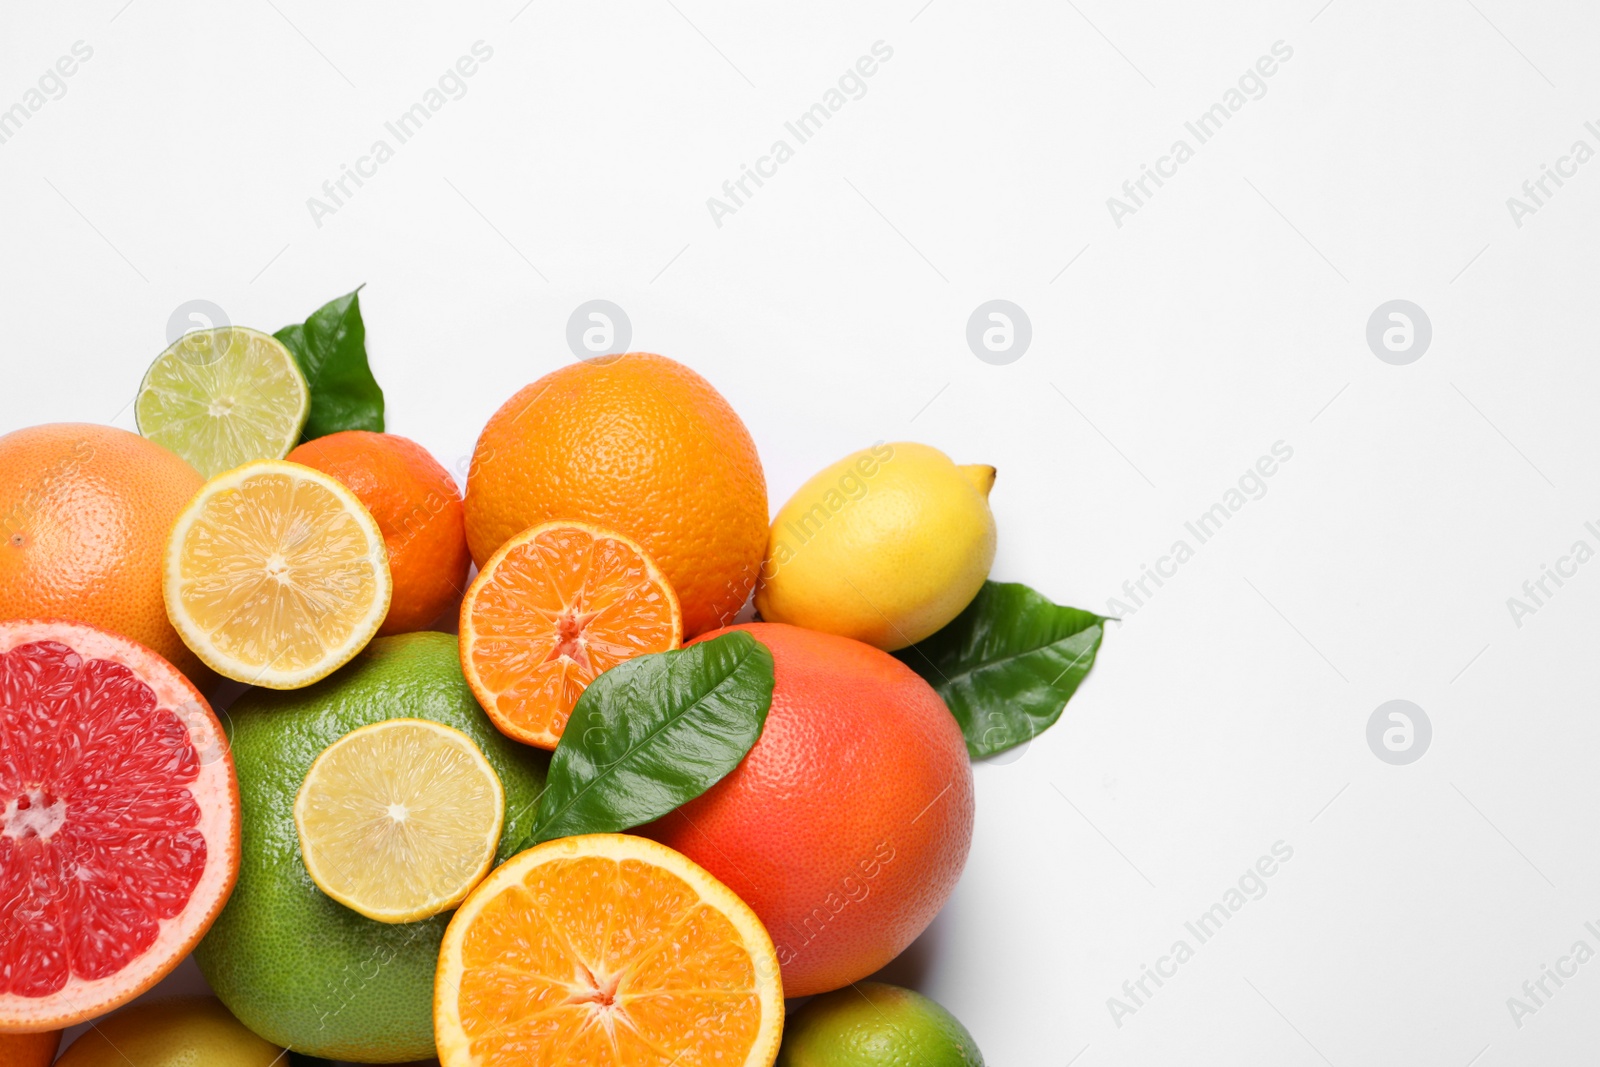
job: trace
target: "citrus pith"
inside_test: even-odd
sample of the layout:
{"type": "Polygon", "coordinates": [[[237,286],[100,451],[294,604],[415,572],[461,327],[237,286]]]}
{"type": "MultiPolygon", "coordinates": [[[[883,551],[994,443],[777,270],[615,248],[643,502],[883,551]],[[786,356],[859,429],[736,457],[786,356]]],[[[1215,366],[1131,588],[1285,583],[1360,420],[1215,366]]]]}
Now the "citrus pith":
{"type": "Polygon", "coordinates": [[[243,327],[225,326],[186,333],[160,354],[148,370],[133,405],[140,434],[180,455],[207,478],[251,461],[282,458],[293,448],[310,413],[310,388],[295,358],[283,344],[267,333],[243,327]]]}
{"type": "Polygon", "coordinates": [[[137,996],[175,967],[215,919],[235,881],[240,864],[240,812],[238,791],[225,735],[204,699],[176,669],[146,648],[106,631],[63,621],[0,621],[0,1032],[48,1031],[88,1020],[137,996]]]}
{"type": "Polygon", "coordinates": [[[282,460],[250,463],[209,480],[174,522],[165,555],[164,595],[169,616],[186,644],[212,669],[234,680],[270,688],[298,688],[323,678],[353,657],[376,633],[390,604],[391,583],[383,537],[375,521],[353,493],[329,474],[282,460]]]}
{"type": "Polygon", "coordinates": [[[321,891],[369,918],[388,923],[413,922],[456,906],[486,873],[498,846],[504,819],[504,791],[492,767],[469,738],[451,727],[419,719],[393,719],[357,728],[324,750],[310,768],[296,798],[294,813],[303,861],[321,891]]]}

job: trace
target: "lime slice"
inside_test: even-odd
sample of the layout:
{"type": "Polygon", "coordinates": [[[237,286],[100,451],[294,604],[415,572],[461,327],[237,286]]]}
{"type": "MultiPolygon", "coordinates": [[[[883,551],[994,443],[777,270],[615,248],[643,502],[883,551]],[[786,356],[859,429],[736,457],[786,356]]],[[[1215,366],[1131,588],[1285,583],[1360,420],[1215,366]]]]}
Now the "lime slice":
{"type": "Polygon", "coordinates": [[[311,409],[310,391],[303,373],[288,348],[271,336],[252,329],[231,326],[190,332],[166,349],[148,369],[135,402],[135,417],[140,434],[183,457],[207,478],[255,459],[282,459],[295,446],[311,409]]]}
{"type": "Polygon", "coordinates": [[[504,818],[504,794],[496,773],[472,740],[455,729],[426,720],[402,718],[372,724],[350,732],[323,751],[310,768],[295,800],[294,815],[305,866],[313,881],[329,897],[371,919],[388,923],[412,922],[458,906],[487,873],[497,849],[504,818]]]}

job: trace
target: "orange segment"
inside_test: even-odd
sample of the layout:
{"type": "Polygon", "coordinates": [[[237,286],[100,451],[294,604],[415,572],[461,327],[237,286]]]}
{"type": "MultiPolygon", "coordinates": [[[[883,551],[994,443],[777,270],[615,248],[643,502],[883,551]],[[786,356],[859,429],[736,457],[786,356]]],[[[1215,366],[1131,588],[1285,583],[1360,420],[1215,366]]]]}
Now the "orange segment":
{"type": "Polygon", "coordinates": [[[778,1052],[784,1009],[779,966],[771,940],[753,911],[719,881],[681,854],[646,839],[616,833],[560,838],[525,851],[503,864],[473,891],[455,914],[441,944],[434,999],[435,1032],[442,1067],[541,1067],[579,1063],[595,1067],[770,1067],[778,1052]]]}
{"type": "Polygon", "coordinates": [[[526,743],[553,750],[580,695],[599,673],[636,656],[680,647],[682,620],[679,603],[668,581],[643,548],[625,536],[580,522],[554,522],[533,526],[510,540],[491,557],[468,590],[460,614],[460,645],[464,674],[482,706],[503,734],[526,743]]]}

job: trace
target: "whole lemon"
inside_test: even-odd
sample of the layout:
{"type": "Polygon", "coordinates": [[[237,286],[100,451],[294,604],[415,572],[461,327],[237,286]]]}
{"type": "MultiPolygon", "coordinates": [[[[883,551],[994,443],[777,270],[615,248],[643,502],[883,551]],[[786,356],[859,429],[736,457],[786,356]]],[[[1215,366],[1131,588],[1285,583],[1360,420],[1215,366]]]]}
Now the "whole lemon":
{"type": "Polygon", "coordinates": [[[282,1067],[284,1050],[249,1031],[214,997],[179,997],[136,1004],[98,1022],[73,1043],[58,1062],[59,1067],[193,1067],[282,1067]]]}
{"type": "Polygon", "coordinates": [[[996,474],[993,466],[958,466],[941,451],[915,442],[872,445],[835,463],[809,479],[780,510],[770,528],[767,553],[755,599],[760,618],[846,636],[891,652],[923,640],[952,621],[975,597],[989,573],[996,549],[996,527],[986,499],[996,474]]]}

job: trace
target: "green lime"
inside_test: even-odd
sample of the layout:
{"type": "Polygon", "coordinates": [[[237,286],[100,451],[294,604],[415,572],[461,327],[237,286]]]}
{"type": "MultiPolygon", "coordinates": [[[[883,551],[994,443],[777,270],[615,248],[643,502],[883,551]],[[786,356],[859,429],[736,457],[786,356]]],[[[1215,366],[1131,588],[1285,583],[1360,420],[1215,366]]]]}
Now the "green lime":
{"type": "Polygon", "coordinates": [[[918,1067],[983,1067],[983,1058],[970,1034],[953,1015],[932,1000],[914,991],[883,983],[865,982],[813,998],[786,1025],[783,1042],[775,1067],[900,1067],[914,1063],[918,1067]]]}
{"type": "Polygon", "coordinates": [[[498,776],[505,793],[504,826],[495,862],[504,861],[527,835],[543,785],[548,754],[504,738],[479,708],[460,671],[457,638],[442,633],[415,633],[376,639],[350,663],[316,685],[292,691],[250,690],[229,709],[231,747],[238,775],[243,818],[240,875],[229,902],[194,954],[216,994],[253,1030],[296,1051],[327,1058],[377,1062],[423,1059],[433,1056],[432,997],[436,958],[450,912],[412,923],[389,924],[368,919],[320,892],[302,861],[293,809],[298,791],[313,762],[330,745],[358,727],[398,718],[430,720],[458,730],[472,740],[498,776]]]}
{"type": "Polygon", "coordinates": [[[295,447],[311,409],[310,391],[303,372],[289,350],[272,336],[252,329],[231,326],[188,332],[159,355],[146,373],[133,407],[140,434],[180,455],[207,478],[254,460],[283,458],[295,447]]]}
{"type": "Polygon", "coordinates": [[[283,1049],[257,1036],[235,1019],[219,1001],[212,997],[182,997],[138,1003],[94,1024],[57,1061],[59,1067],[177,1067],[277,1067],[282,1064],[283,1049]]]}

